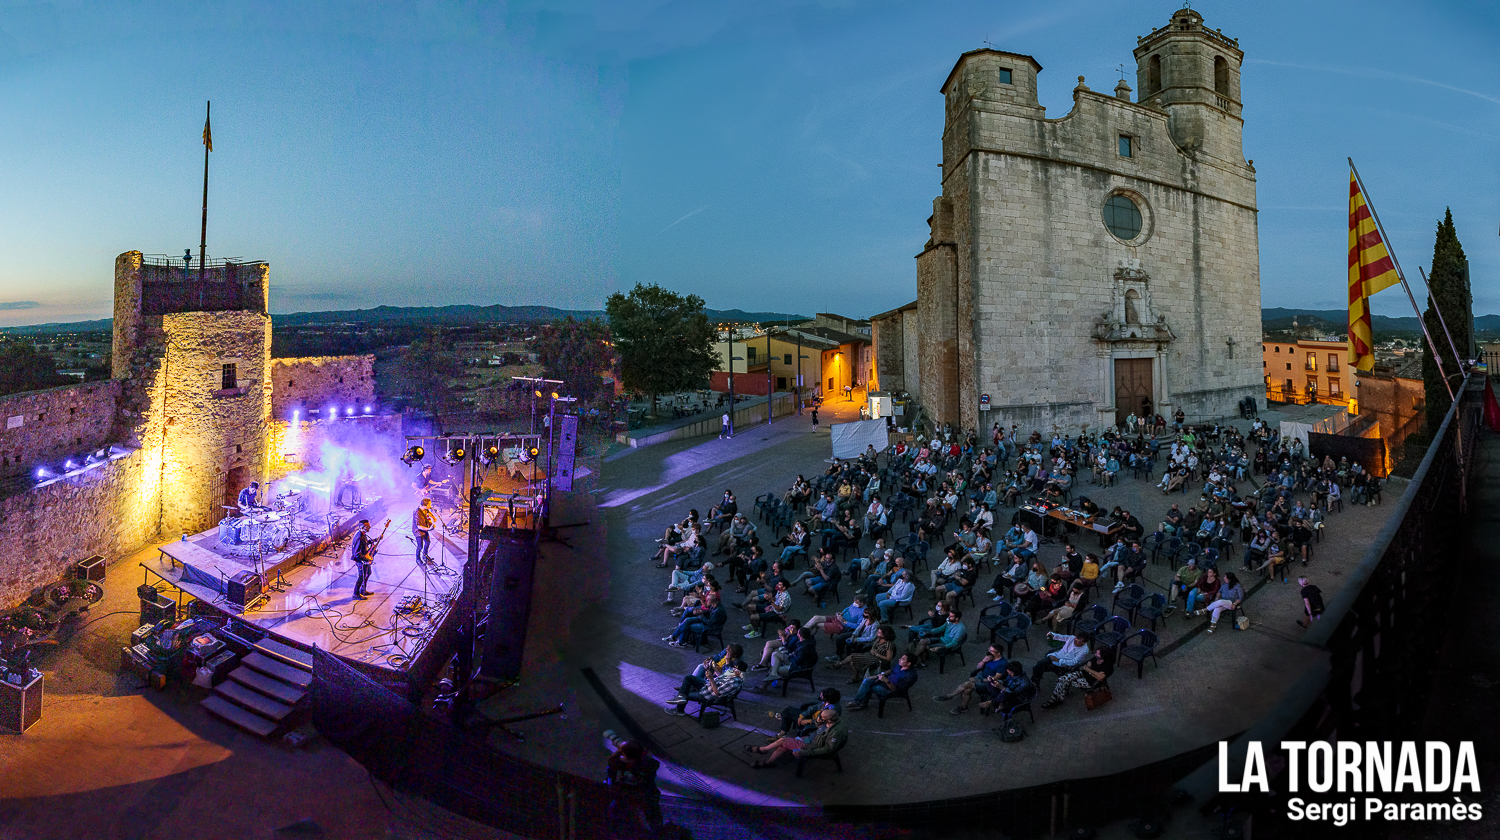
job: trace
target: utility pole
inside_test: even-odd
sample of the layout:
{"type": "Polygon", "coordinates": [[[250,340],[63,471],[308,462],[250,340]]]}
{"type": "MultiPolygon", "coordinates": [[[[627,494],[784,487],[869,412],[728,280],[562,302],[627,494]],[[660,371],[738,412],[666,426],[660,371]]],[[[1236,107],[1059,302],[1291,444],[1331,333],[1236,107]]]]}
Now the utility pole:
{"type": "Polygon", "coordinates": [[[766,335],[767,341],[766,348],[767,370],[767,426],[771,424],[773,417],[773,397],[775,392],[773,385],[772,356],[771,327],[767,324],[766,329],[766,335]]]}

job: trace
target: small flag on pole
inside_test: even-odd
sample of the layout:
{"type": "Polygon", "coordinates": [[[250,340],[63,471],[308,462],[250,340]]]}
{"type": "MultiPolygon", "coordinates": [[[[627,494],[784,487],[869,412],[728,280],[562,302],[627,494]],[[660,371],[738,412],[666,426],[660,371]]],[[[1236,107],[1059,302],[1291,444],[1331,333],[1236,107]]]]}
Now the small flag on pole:
{"type": "Polygon", "coordinates": [[[1349,249],[1348,263],[1349,267],[1349,340],[1348,363],[1359,370],[1368,371],[1374,366],[1374,356],[1369,296],[1400,282],[1397,270],[1368,207],[1356,176],[1351,168],[1350,182],[1349,249]]]}
{"type": "Polygon", "coordinates": [[[212,142],[210,121],[208,117],[206,117],[204,130],[203,133],[203,143],[210,153],[212,150],[212,142]]]}

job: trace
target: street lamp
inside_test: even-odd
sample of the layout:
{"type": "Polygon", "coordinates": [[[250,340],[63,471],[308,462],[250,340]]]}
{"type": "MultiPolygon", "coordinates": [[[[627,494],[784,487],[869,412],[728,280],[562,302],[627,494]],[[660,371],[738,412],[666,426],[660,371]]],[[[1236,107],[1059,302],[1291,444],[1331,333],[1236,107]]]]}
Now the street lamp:
{"type": "Polygon", "coordinates": [[[729,405],[728,414],[729,422],[728,426],[727,437],[732,438],[734,431],[735,397],[734,386],[734,363],[738,361],[744,361],[743,357],[733,356],[732,351],[733,342],[731,339],[730,346],[729,385],[729,405]]]}

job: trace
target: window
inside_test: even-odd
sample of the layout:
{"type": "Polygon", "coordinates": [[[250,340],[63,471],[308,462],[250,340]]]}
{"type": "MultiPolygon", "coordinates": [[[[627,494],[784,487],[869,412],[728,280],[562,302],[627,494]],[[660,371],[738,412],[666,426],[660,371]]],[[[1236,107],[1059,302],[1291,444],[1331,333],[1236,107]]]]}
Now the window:
{"type": "Polygon", "coordinates": [[[1138,237],[1142,228],[1142,216],[1138,207],[1131,199],[1123,195],[1114,195],[1109,198],[1103,207],[1103,221],[1111,233],[1123,241],[1130,242],[1138,237]]]}
{"type": "Polygon", "coordinates": [[[1012,84],[1012,70],[1009,68],[999,68],[998,73],[998,79],[1001,84],[1012,84]]]}
{"type": "Polygon", "coordinates": [[[1286,363],[1286,370],[1290,371],[1291,369],[1292,371],[1292,366],[1290,362],[1286,363]]]}
{"type": "Polygon", "coordinates": [[[747,346],[747,360],[748,364],[755,364],[757,360],[757,348],[753,346],[747,346]]]}
{"type": "Polygon", "coordinates": [[[1273,352],[1279,354],[1281,351],[1279,346],[1275,346],[1273,352]]]}
{"type": "Polygon", "coordinates": [[[787,387],[787,377],[776,377],[776,389],[779,391],[784,391],[787,387]]]}
{"type": "Polygon", "coordinates": [[[1149,92],[1153,93],[1162,89],[1162,62],[1159,55],[1155,55],[1150,58],[1147,65],[1146,89],[1143,93],[1149,92]]]}
{"type": "Polygon", "coordinates": [[[1339,354],[1331,353],[1328,356],[1328,360],[1326,370],[1330,372],[1335,372],[1339,370],[1339,364],[1338,362],[1339,354]]]}
{"type": "Polygon", "coordinates": [[[230,390],[237,387],[237,365],[234,363],[226,363],[222,365],[221,386],[221,390],[230,390]]]}
{"type": "Polygon", "coordinates": [[[1222,96],[1229,96],[1229,74],[1227,62],[1221,55],[1214,58],[1214,84],[1216,92],[1222,96]]]}
{"type": "Polygon", "coordinates": [[[1311,371],[1317,371],[1317,360],[1316,353],[1312,352],[1307,353],[1306,366],[1306,370],[1311,371]]]}
{"type": "Polygon", "coordinates": [[[1132,157],[1132,138],[1121,134],[1118,138],[1118,154],[1123,157],[1132,157]]]}
{"type": "Polygon", "coordinates": [[[1330,395],[1337,396],[1341,393],[1340,383],[1338,379],[1330,379],[1329,390],[1330,395]]]}
{"type": "Polygon", "coordinates": [[[792,358],[792,354],[788,353],[783,355],[783,365],[791,365],[793,362],[792,358]]]}

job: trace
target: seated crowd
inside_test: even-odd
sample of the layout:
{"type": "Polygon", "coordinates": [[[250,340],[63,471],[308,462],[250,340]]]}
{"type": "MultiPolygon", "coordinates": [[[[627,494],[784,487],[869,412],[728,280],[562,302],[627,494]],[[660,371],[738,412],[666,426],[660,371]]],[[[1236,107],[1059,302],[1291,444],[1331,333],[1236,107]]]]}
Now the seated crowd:
{"type": "Polygon", "coordinates": [[[811,679],[818,665],[847,674],[848,699],[837,689],[826,687],[815,701],[772,714],[780,723],[775,740],[756,748],[757,766],[838,752],[847,736],[846,715],[894,698],[908,699],[922,669],[962,652],[970,634],[961,606],[987,587],[994,604],[981,610],[975,632],[990,631],[986,654],[933,699],[1005,718],[1030,708],[1048,674],[1056,675],[1043,709],[1062,704],[1072,689],[1089,690],[1105,684],[1122,655],[1142,661],[1155,644],[1155,633],[1134,628],[1135,606],[1156,598],[1155,620],[1174,612],[1179,597],[1188,620],[1206,617],[1208,633],[1242,609],[1247,587],[1236,572],[1286,580],[1290,563],[1308,564],[1329,515],[1343,503],[1372,504],[1380,499],[1380,481],[1355,464],[1308,458],[1300,441],[1278,438],[1257,418],[1248,438],[1231,427],[1199,429],[1184,425],[1179,413],[1174,419],[1175,439],[1163,443],[1164,418],[1134,418],[1121,429],[1069,438],[1032,433],[1026,441],[996,425],[985,447],[975,433],[945,434],[835,463],[811,481],[800,474],[784,492],[763,494],[747,510],[729,490],[700,522],[697,509],[668,528],[653,559],[673,567],[666,597],[678,624],[662,641],[696,649],[724,634],[733,611],[743,611],[744,639],[763,640],[751,666],[741,643],[729,643],[683,680],[671,710],[681,715],[689,702],[730,707],[751,673],[765,672],[760,689],[782,688],[792,679],[811,679]],[[1024,506],[1033,513],[1049,505],[1066,506],[1109,524],[1114,543],[1094,554],[1074,546],[1078,528],[1064,522],[1061,561],[1051,568],[1040,557],[1035,517],[1012,513],[1005,534],[993,539],[997,513],[1024,506]],[[1173,501],[1154,533],[1120,506],[1106,511],[1079,493],[1080,477],[1095,485],[1113,485],[1121,471],[1156,482],[1163,493],[1198,494],[1198,502],[1173,501]],[[1011,655],[1034,622],[1062,646],[1027,665],[1011,655]],[[1164,555],[1173,573],[1164,593],[1146,596],[1146,567],[1164,555]],[[1112,617],[1089,601],[1113,595],[1131,604],[1130,619],[1112,617]],[[797,597],[809,598],[817,608],[806,622],[793,616],[797,597]],[[923,589],[930,604],[918,620],[915,602],[923,589]],[[1238,572],[1224,569],[1238,553],[1238,572]]]}

